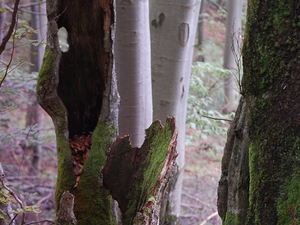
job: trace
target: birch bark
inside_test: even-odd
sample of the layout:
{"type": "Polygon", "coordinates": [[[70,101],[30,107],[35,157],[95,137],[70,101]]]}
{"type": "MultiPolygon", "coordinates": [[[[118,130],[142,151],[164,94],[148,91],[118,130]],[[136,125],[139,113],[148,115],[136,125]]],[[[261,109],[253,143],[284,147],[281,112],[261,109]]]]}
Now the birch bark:
{"type": "Polygon", "coordinates": [[[170,186],[169,199],[165,206],[169,210],[166,212],[162,208],[161,220],[168,218],[168,223],[175,223],[179,220],[180,210],[181,192],[184,163],[185,129],[186,104],[188,91],[188,86],[192,61],[193,49],[200,5],[200,0],[177,0],[173,1],[154,0],[150,2],[150,17],[151,47],[152,53],[151,57],[153,104],[153,118],[163,120],[167,116],[175,116],[178,126],[178,139],[177,150],[179,154],[177,161],[177,176],[174,177],[174,185],[170,186]]]}
{"type": "Polygon", "coordinates": [[[116,70],[118,82],[118,90],[121,98],[120,103],[119,128],[119,134],[122,135],[130,134],[132,143],[136,146],[141,146],[145,136],[144,130],[152,124],[152,100],[151,77],[151,55],[150,42],[149,19],[149,5],[148,1],[138,0],[134,0],[130,1],[126,0],[116,0],[116,7],[117,16],[116,31],[115,53],[116,57],[116,70]]]}

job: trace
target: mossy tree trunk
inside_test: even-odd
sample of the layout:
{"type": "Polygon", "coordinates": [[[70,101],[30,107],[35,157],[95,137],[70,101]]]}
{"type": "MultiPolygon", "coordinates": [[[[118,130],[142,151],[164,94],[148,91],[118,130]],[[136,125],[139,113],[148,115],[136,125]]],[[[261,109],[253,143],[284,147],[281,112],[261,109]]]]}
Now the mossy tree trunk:
{"type": "Polygon", "coordinates": [[[37,92],[39,103],[51,117],[55,126],[57,142],[58,162],[58,171],[55,197],[58,217],[58,222],[62,224],[69,224],[77,222],[81,224],[112,224],[114,220],[111,216],[111,204],[112,200],[107,190],[99,185],[101,167],[105,164],[106,154],[115,137],[117,125],[118,103],[118,97],[114,69],[112,48],[113,44],[112,36],[114,25],[114,0],[98,1],[81,1],[61,0],[57,1],[47,0],[47,15],[49,20],[46,50],[38,79],[37,92]],[[62,52],[59,45],[57,34],[60,27],[65,27],[68,33],[68,40],[69,48],[67,52],[62,52]]]}
{"type": "Polygon", "coordinates": [[[299,168],[300,140],[300,119],[299,115],[300,99],[300,62],[299,58],[300,42],[300,2],[295,0],[289,1],[272,0],[262,1],[249,0],[248,5],[247,24],[243,52],[244,77],[242,84],[242,93],[245,99],[240,102],[240,109],[244,107],[245,121],[240,128],[236,122],[244,116],[239,112],[231,125],[228,137],[228,144],[233,139],[237,140],[248,139],[246,146],[242,144],[231,146],[231,151],[225,150],[222,165],[222,177],[219,184],[218,210],[224,224],[300,224],[300,198],[299,194],[300,182],[299,168]],[[234,170],[239,164],[242,169],[234,170]],[[249,161],[245,160],[249,157],[249,161]]]}
{"type": "Polygon", "coordinates": [[[47,14],[49,22],[46,49],[37,84],[37,94],[39,103],[51,117],[55,126],[57,142],[58,164],[58,171],[55,197],[57,220],[58,224],[117,224],[114,215],[112,197],[117,200],[123,215],[121,219],[124,225],[138,224],[142,225],[158,223],[161,203],[167,189],[176,157],[177,131],[174,118],[168,119],[164,128],[157,120],[146,131],[146,138],[141,149],[130,147],[130,137],[119,138],[114,142],[117,131],[119,97],[117,90],[117,83],[114,70],[113,43],[115,20],[115,5],[113,0],[91,1],[76,1],[68,0],[62,1],[47,0],[47,14]],[[68,33],[68,40],[69,48],[67,52],[62,52],[59,45],[57,33],[60,27],[65,27],[68,33]]]}

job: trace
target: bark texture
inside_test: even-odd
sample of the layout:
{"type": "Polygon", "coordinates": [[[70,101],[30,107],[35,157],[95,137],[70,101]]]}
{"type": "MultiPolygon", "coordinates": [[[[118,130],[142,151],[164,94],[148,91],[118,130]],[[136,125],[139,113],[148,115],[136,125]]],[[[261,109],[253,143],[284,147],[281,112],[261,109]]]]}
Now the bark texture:
{"type": "Polygon", "coordinates": [[[228,136],[226,145],[224,149],[224,154],[222,160],[222,172],[218,189],[218,213],[223,220],[224,224],[245,224],[247,214],[249,193],[249,140],[247,127],[249,114],[249,109],[246,104],[245,99],[242,97],[238,106],[235,117],[231,124],[227,134],[228,136]],[[235,220],[238,218],[239,222],[235,220]]]}
{"type": "Polygon", "coordinates": [[[120,99],[119,130],[119,135],[131,135],[131,140],[133,145],[140,147],[144,140],[145,135],[144,133],[145,129],[149,127],[152,122],[152,114],[153,110],[152,103],[151,72],[151,54],[150,41],[149,18],[149,2],[142,0],[135,0],[131,1],[123,0],[117,0],[116,3],[117,8],[116,10],[117,14],[115,51],[116,59],[116,69],[120,99]]]}
{"type": "Polygon", "coordinates": [[[103,170],[103,183],[110,191],[114,199],[117,200],[123,216],[122,219],[123,224],[138,224],[143,225],[158,224],[161,204],[163,200],[172,171],[173,166],[177,155],[176,149],[177,137],[177,131],[174,118],[168,118],[164,128],[159,121],[155,121],[146,131],[146,138],[141,148],[131,147],[130,136],[126,136],[118,139],[111,147],[106,164],[103,170]]]}
{"type": "MultiPolygon", "coordinates": [[[[249,140],[249,200],[249,205],[246,217],[242,214],[230,210],[229,193],[234,190],[229,188],[226,195],[226,187],[221,191],[221,184],[219,190],[219,212],[225,224],[300,224],[299,182],[300,128],[299,110],[300,104],[300,63],[299,59],[300,39],[299,27],[300,23],[300,2],[295,0],[287,1],[263,1],[249,0],[248,5],[247,23],[243,51],[243,64],[244,68],[243,89],[246,107],[249,111],[244,129],[248,130],[249,140]],[[227,210],[225,206],[227,200],[227,210]]],[[[239,193],[237,198],[242,199],[243,194],[239,193]]],[[[225,153],[223,161],[228,161],[225,153]]],[[[234,154],[231,158],[235,158],[239,154],[234,154]]],[[[228,188],[231,182],[228,178],[228,188]]],[[[235,203],[235,208],[239,207],[235,203]]],[[[224,175],[224,166],[222,172],[224,175]]],[[[246,171],[242,177],[246,175],[246,171]]]]}
{"type": "Polygon", "coordinates": [[[151,50],[152,89],[153,95],[153,118],[162,120],[167,116],[173,116],[176,118],[179,132],[177,150],[179,155],[176,161],[177,165],[175,175],[173,178],[173,185],[170,185],[169,195],[169,199],[163,208],[160,223],[168,222],[165,223],[175,224],[179,222],[183,170],[184,166],[185,126],[186,109],[189,79],[192,60],[194,43],[199,12],[200,1],[196,0],[178,0],[174,1],[154,0],[150,2],[150,14],[151,50]]]}
{"type": "Polygon", "coordinates": [[[240,78],[238,73],[240,73],[239,69],[241,69],[240,66],[241,54],[240,50],[242,43],[241,37],[242,37],[241,21],[242,9],[242,0],[232,0],[228,2],[228,8],[226,24],[226,35],[224,51],[224,68],[231,71],[225,79],[224,84],[225,104],[224,109],[226,112],[230,112],[235,111],[237,107],[239,102],[238,97],[238,87],[237,82],[241,82],[239,80],[240,78]]]}
{"type": "Polygon", "coordinates": [[[49,22],[46,49],[38,79],[37,88],[38,102],[52,118],[55,128],[57,140],[58,166],[57,182],[55,195],[57,210],[57,215],[60,215],[60,202],[62,195],[68,191],[74,196],[74,214],[78,224],[111,224],[115,221],[111,216],[111,198],[107,190],[101,187],[99,183],[101,166],[104,166],[107,152],[116,135],[118,98],[114,68],[112,48],[114,29],[114,2],[109,0],[105,1],[59,1],[47,0],[47,14],[49,22]],[[65,27],[68,33],[68,40],[69,48],[67,52],[62,53],[58,41],[57,32],[60,27],[65,27]],[[83,162],[77,159],[82,157],[85,165],[80,165],[81,170],[77,171],[76,164],[83,162]],[[91,144],[87,144],[90,137],[91,144]],[[78,154],[83,148],[84,152],[78,154]]]}

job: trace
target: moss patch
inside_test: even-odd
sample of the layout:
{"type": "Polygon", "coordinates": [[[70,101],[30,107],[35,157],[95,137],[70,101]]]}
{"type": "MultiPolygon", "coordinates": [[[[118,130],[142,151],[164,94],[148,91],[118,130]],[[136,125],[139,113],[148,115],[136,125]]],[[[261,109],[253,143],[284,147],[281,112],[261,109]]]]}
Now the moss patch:
{"type": "Polygon", "coordinates": [[[115,137],[116,132],[116,128],[110,125],[106,121],[99,122],[92,135],[92,144],[89,157],[87,161],[84,166],[77,189],[72,190],[72,192],[75,196],[75,204],[74,211],[78,224],[116,224],[112,216],[112,199],[110,195],[109,196],[109,191],[100,186],[100,173],[102,166],[104,166],[108,150],[113,141],[115,137]]]}
{"type": "Polygon", "coordinates": [[[239,217],[229,212],[227,212],[226,214],[226,218],[224,222],[223,220],[223,225],[242,225],[240,219],[238,218],[239,217]]]}
{"type": "Polygon", "coordinates": [[[244,76],[243,83],[247,103],[250,107],[249,136],[251,145],[249,152],[250,186],[249,192],[250,200],[247,224],[277,224],[282,220],[279,216],[285,214],[283,208],[298,204],[298,200],[287,193],[295,184],[299,176],[292,176],[291,169],[298,170],[300,149],[299,150],[300,122],[298,114],[300,105],[300,78],[299,74],[300,64],[298,53],[300,49],[300,35],[296,27],[300,19],[295,9],[300,9],[300,1],[291,1],[287,2],[278,0],[272,1],[249,0],[248,19],[243,52],[244,76]]]}

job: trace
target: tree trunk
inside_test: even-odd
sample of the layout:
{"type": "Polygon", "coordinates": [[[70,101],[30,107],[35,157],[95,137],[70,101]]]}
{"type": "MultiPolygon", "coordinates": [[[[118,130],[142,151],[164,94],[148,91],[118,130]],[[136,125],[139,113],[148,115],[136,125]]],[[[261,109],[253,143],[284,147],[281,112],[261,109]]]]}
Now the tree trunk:
{"type": "Polygon", "coordinates": [[[177,150],[179,154],[177,161],[177,174],[174,178],[173,185],[170,185],[169,201],[166,205],[167,209],[162,209],[161,222],[168,221],[165,223],[176,224],[179,220],[183,169],[184,165],[185,127],[185,112],[188,90],[188,86],[192,61],[194,43],[200,5],[200,1],[194,0],[187,1],[185,0],[169,1],[155,0],[150,2],[150,9],[151,55],[152,84],[153,100],[153,118],[162,120],[167,116],[175,116],[179,129],[177,150]]]}
{"type": "Polygon", "coordinates": [[[113,53],[114,21],[114,13],[115,7],[113,1],[56,1],[47,0],[47,13],[49,21],[47,45],[41,70],[38,79],[37,91],[38,101],[51,117],[55,126],[57,141],[58,163],[58,170],[55,196],[57,216],[57,223],[62,224],[116,224],[116,219],[112,215],[112,199],[109,193],[117,200],[122,212],[122,224],[148,225],[158,223],[161,204],[168,186],[176,156],[177,130],[174,119],[168,119],[164,128],[158,120],[152,124],[150,128],[146,130],[146,138],[141,148],[131,147],[129,142],[130,136],[119,138],[113,143],[117,132],[118,110],[118,103],[117,82],[115,78],[113,53]],[[65,27],[68,33],[69,48],[67,52],[60,51],[57,33],[60,27],[65,27]]]}
{"type": "MultiPolygon", "coordinates": [[[[44,20],[42,20],[42,17],[46,17],[45,13],[45,9],[41,10],[39,3],[39,0],[31,0],[32,5],[31,8],[32,13],[31,16],[31,27],[37,31],[37,33],[33,33],[31,37],[32,40],[37,40],[40,44],[37,46],[31,45],[31,55],[30,60],[31,64],[30,68],[30,72],[39,72],[41,65],[42,61],[42,57],[44,53],[44,46],[42,43],[46,33],[44,27],[46,27],[47,22],[44,20]],[[44,21],[44,25],[41,25],[40,21],[44,21]]],[[[39,136],[39,131],[42,127],[42,122],[40,118],[40,107],[36,99],[34,91],[29,90],[29,97],[33,99],[32,104],[27,108],[26,123],[26,127],[31,126],[37,124],[38,127],[37,132],[38,132],[37,136],[39,136]]],[[[33,173],[37,173],[40,168],[41,146],[37,144],[33,145],[35,146],[31,146],[33,152],[32,163],[33,169],[33,173]]]]}
{"type": "MultiPolygon", "coordinates": [[[[218,208],[224,224],[296,224],[300,223],[299,198],[299,165],[300,143],[299,139],[300,131],[299,109],[300,105],[300,76],[298,72],[300,65],[298,57],[300,35],[298,29],[300,10],[300,2],[295,0],[287,3],[279,0],[258,1],[250,0],[248,4],[247,24],[244,42],[243,57],[244,74],[242,90],[245,100],[239,108],[245,107],[246,121],[242,127],[237,129],[236,134],[229,131],[228,144],[234,135],[241,138],[247,133],[249,137],[249,172],[246,165],[239,170],[235,170],[237,164],[242,163],[248,156],[248,152],[243,150],[243,143],[232,147],[231,157],[226,148],[222,162],[222,177],[220,181],[219,191],[218,208]],[[228,167],[228,181],[224,178],[228,167]],[[235,194],[235,202],[230,202],[233,194],[235,194]],[[247,174],[249,174],[249,189],[247,185],[247,174]],[[233,168],[227,165],[232,164],[233,168]],[[229,179],[230,175],[234,178],[229,179]],[[249,194],[245,193],[246,189],[249,194]]],[[[238,117],[242,120],[242,113],[237,113],[238,117]]],[[[234,128],[235,120],[230,128],[234,128]]]]}
{"type": "MultiPolygon", "coordinates": [[[[208,0],[202,0],[201,3],[200,7],[199,18],[197,30],[197,36],[198,44],[197,42],[198,47],[198,51],[200,51],[200,55],[196,55],[195,58],[198,61],[204,62],[205,61],[204,56],[203,48],[204,36],[204,24],[206,8],[206,1],[208,0]]],[[[196,50],[195,52],[197,52],[196,50]]]]}
{"type": "Polygon", "coordinates": [[[119,128],[119,134],[122,135],[130,134],[132,138],[132,143],[136,146],[141,146],[145,136],[144,131],[152,122],[152,101],[151,78],[151,55],[150,42],[149,19],[149,5],[148,1],[134,0],[135,1],[117,0],[116,5],[117,20],[116,27],[116,42],[115,46],[116,64],[116,69],[119,93],[121,98],[120,103],[119,128]]]}
{"type": "Polygon", "coordinates": [[[222,171],[221,178],[219,182],[218,193],[218,211],[220,216],[223,220],[224,224],[234,224],[238,222],[231,219],[231,215],[235,215],[239,220],[239,224],[245,224],[247,214],[249,193],[249,156],[248,158],[249,150],[249,141],[247,125],[248,124],[249,110],[243,97],[242,97],[238,106],[234,120],[231,123],[227,136],[227,142],[224,150],[224,154],[222,160],[222,171]]]}
{"type": "Polygon", "coordinates": [[[239,79],[239,69],[241,69],[239,65],[241,59],[240,54],[240,50],[242,42],[241,37],[241,24],[242,4],[242,0],[232,0],[228,2],[228,8],[226,26],[226,35],[224,51],[224,68],[231,71],[225,79],[224,83],[225,99],[225,104],[224,109],[227,113],[236,110],[239,101],[238,98],[238,87],[237,83],[239,79]]]}
{"type": "Polygon", "coordinates": [[[66,205],[72,207],[72,201],[60,203],[62,197],[71,200],[74,195],[74,213],[78,224],[112,224],[114,220],[111,215],[111,198],[106,190],[99,185],[101,167],[105,164],[106,154],[115,137],[117,125],[118,103],[116,80],[114,74],[112,49],[114,21],[114,1],[57,1],[47,0],[47,12],[49,23],[46,49],[41,70],[38,79],[37,90],[38,100],[40,104],[52,118],[55,128],[57,140],[58,162],[58,171],[55,198],[60,224],[70,224],[75,221],[69,211],[69,216],[61,216],[62,212],[66,205]],[[62,53],[59,47],[57,32],[60,27],[65,27],[68,33],[69,51],[62,53]],[[64,197],[67,195],[68,190],[71,196],[64,197]]]}
{"type": "Polygon", "coordinates": [[[118,138],[116,142],[111,146],[107,161],[103,171],[103,183],[110,191],[114,199],[117,200],[122,212],[122,221],[124,225],[151,225],[155,225],[159,223],[159,216],[161,205],[167,189],[169,181],[173,171],[172,169],[177,155],[176,149],[177,135],[177,129],[175,125],[175,119],[168,118],[164,127],[159,121],[155,121],[146,131],[146,138],[141,148],[131,147],[130,140],[130,136],[126,136],[122,138],[118,138]]]}

